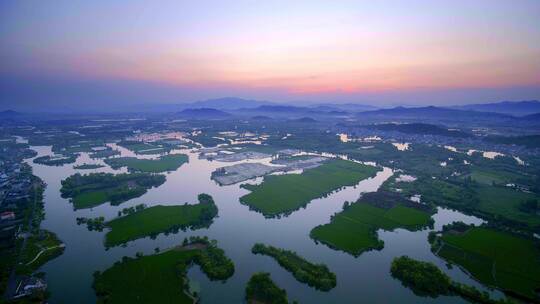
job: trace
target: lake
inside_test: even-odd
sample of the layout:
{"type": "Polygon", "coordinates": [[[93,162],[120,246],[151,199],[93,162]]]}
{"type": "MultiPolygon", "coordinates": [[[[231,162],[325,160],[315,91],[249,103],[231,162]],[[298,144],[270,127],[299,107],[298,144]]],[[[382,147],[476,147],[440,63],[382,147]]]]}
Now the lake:
{"type": "MultiPolygon", "coordinates": [[[[188,277],[195,285],[200,286],[201,303],[243,303],[246,283],[254,272],[263,271],[270,272],[273,280],[282,288],[286,289],[290,300],[296,300],[302,303],[398,303],[467,303],[459,297],[440,297],[436,299],[418,297],[390,276],[390,264],[393,258],[404,254],[417,259],[433,262],[454,279],[486,290],[457,267],[448,269],[443,261],[432,254],[427,240],[428,230],[414,232],[398,229],[392,232],[378,231],[379,236],[385,243],[384,250],[365,252],[357,258],[343,252],[333,250],[322,244],[316,244],[309,236],[310,230],[317,225],[329,222],[331,215],[342,210],[344,201],[354,201],[364,192],[376,191],[381,184],[393,174],[391,169],[385,168],[372,178],[364,180],[352,187],[346,187],[323,198],[313,200],[307,207],[282,218],[269,219],[239,203],[239,197],[249,192],[236,185],[220,186],[210,179],[211,173],[217,168],[243,162],[227,163],[198,159],[198,154],[187,150],[175,150],[189,155],[189,161],[177,170],[166,174],[167,180],[161,187],[150,189],[145,195],[114,207],[107,203],[94,208],[75,211],[68,199],[60,198],[61,180],[75,173],[105,172],[120,173],[126,169],[113,170],[109,167],[89,170],[75,170],[72,166],[84,163],[104,163],[100,160],[91,160],[86,153],[81,153],[76,163],[57,167],[51,167],[28,162],[34,169],[34,173],[46,182],[45,199],[45,219],[42,223],[42,228],[55,232],[66,245],[64,254],[43,266],[41,270],[45,272],[51,293],[50,303],[96,303],[96,298],[92,288],[93,274],[97,270],[104,271],[123,256],[135,256],[136,252],[152,254],[157,246],[162,250],[180,244],[185,237],[193,235],[206,236],[217,240],[219,245],[234,262],[236,270],[234,276],[225,282],[210,282],[197,266],[189,270],[188,277]],[[121,209],[143,203],[149,206],[158,205],[196,204],[198,193],[207,193],[213,196],[220,213],[209,228],[166,235],[162,234],[155,239],[146,238],[130,242],[124,247],[116,247],[106,250],[103,243],[105,232],[88,231],[84,225],[77,226],[76,217],[92,217],[103,216],[108,219],[114,218],[121,209]],[[337,287],[328,292],[322,292],[296,281],[293,276],[282,268],[272,258],[251,254],[251,248],[256,241],[295,251],[312,262],[324,263],[337,275],[337,287]]],[[[436,230],[445,224],[460,220],[469,223],[481,224],[483,220],[451,210],[440,208],[434,216],[436,230]]],[[[31,147],[38,152],[38,156],[51,155],[51,147],[31,147]]],[[[127,149],[113,146],[122,152],[122,156],[133,156],[127,149]]],[[[249,162],[268,163],[268,158],[249,162]]],[[[249,181],[253,183],[261,182],[262,177],[249,181]]],[[[500,292],[490,292],[500,298],[500,292]]]]}

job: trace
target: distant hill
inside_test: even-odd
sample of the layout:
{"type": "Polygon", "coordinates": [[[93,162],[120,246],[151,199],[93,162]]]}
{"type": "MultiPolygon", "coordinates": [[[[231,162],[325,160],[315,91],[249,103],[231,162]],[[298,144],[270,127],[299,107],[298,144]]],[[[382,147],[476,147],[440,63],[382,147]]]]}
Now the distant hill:
{"type": "Polygon", "coordinates": [[[451,137],[471,137],[472,135],[465,132],[460,131],[456,130],[450,130],[447,128],[431,124],[420,123],[416,123],[400,124],[388,123],[390,124],[379,124],[364,126],[365,127],[371,129],[386,131],[395,131],[403,133],[412,134],[431,135],[435,135],[451,137]]]}
{"type": "Polygon", "coordinates": [[[0,111],[0,118],[7,119],[11,118],[15,118],[19,117],[23,115],[22,113],[11,110],[7,110],[3,111],[0,111]]]}
{"type": "Polygon", "coordinates": [[[512,145],[519,145],[524,146],[530,148],[540,148],[540,135],[529,135],[525,136],[513,136],[509,137],[499,136],[490,136],[485,138],[485,140],[492,143],[512,145]]]}
{"type": "Polygon", "coordinates": [[[318,121],[310,117],[302,117],[302,118],[290,120],[291,122],[308,123],[313,123],[318,121]]]}
{"type": "Polygon", "coordinates": [[[322,104],[317,104],[311,107],[312,108],[319,111],[336,111],[357,112],[361,112],[377,110],[379,108],[374,106],[362,104],[349,103],[343,104],[338,104],[324,103],[322,104]]]}
{"type": "Polygon", "coordinates": [[[233,115],[231,115],[231,114],[223,111],[211,108],[198,108],[194,109],[186,109],[181,111],[177,113],[178,116],[187,118],[198,119],[220,119],[227,118],[233,115]]]}
{"type": "Polygon", "coordinates": [[[252,110],[258,112],[279,113],[300,113],[309,111],[309,109],[304,107],[300,107],[284,105],[264,105],[251,109],[252,110]]]}
{"type": "Polygon", "coordinates": [[[536,114],[532,114],[521,117],[521,120],[532,121],[536,121],[540,122],[540,113],[534,113],[536,114]]]}
{"type": "Polygon", "coordinates": [[[263,121],[274,120],[271,117],[262,115],[259,115],[251,117],[252,120],[256,120],[263,121]]]}
{"type": "Polygon", "coordinates": [[[229,110],[246,109],[259,107],[265,105],[273,105],[274,103],[266,101],[255,100],[251,100],[233,97],[225,97],[223,98],[211,99],[200,101],[195,102],[183,105],[186,108],[212,108],[222,110],[229,110]]]}
{"type": "Polygon", "coordinates": [[[520,101],[516,102],[506,101],[494,103],[478,104],[472,104],[452,107],[456,109],[479,111],[486,112],[490,112],[501,113],[518,116],[522,116],[526,115],[540,112],[540,101],[534,100],[529,101],[520,101]]]}
{"type": "Polygon", "coordinates": [[[457,121],[472,120],[509,120],[515,118],[512,116],[499,113],[483,112],[464,110],[446,108],[431,106],[426,107],[419,107],[411,108],[399,107],[388,109],[383,109],[358,113],[357,116],[360,118],[367,118],[390,119],[396,118],[405,119],[439,120],[457,121]]]}

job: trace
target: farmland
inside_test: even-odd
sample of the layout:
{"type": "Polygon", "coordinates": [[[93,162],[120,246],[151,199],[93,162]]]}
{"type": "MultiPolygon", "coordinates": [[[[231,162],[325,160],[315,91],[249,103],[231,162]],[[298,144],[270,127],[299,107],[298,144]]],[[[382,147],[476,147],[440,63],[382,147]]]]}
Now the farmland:
{"type": "Polygon", "coordinates": [[[469,229],[463,233],[446,232],[435,241],[434,249],[437,255],[452,263],[459,265],[465,269],[474,277],[485,284],[497,287],[528,298],[534,298],[536,289],[540,287],[540,251],[532,240],[484,227],[478,227],[469,229]]]}
{"type": "Polygon", "coordinates": [[[356,256],[367,250],[375,249],[380,250],[384,245],[382,241],[378,239],[376,233],[377,229],[392,230],[399,228],[404,228],[410,230],[416,230],[430,224],[431,220],[428,212],[396,203],[385,208],[373,203],[377,197],[374,194],[373,199],[364,197],[355,203],[351,204],[346,204],[343,211],[333,216],[330,223],[318,226],[311,231],[310,235],[314,240],[322,242],[332,248],[344,251],[356,256]]]}
{"type": "Polygon", "coordinates": [[[277,216],[287,214],[307,205],[312,200],[323,196],[342,187],[355,185],[362,180],[374,176],[379,169],[374,167],[343,160],[332,160],[316,168],[310,169],[305,171],[301,174],[290,174],[271,176],[266,176],[262,184],[258,185],[243,185],[250,193],[240,198],[241,202],[253,209],[260,212],[267,217],[277,216]]]}
{"type": "Polygon", "coordinates": [[[156,159],[139,159],[135,157],[128,157],[110,158],[105,160],[106,163],[115,169],[123,167],[127,167],[129,171],[156,173],[175,170],[188,161],[188,157],[183,154],[168,154],[160,157],[156,159]]]}
{"type": "Polygon", "coordinates": [[[106,235],[105,240],[106,246],[111,247],[136,239],[148,236],[155,236],[159,233],[189,228],[198,228],[209,225],[217,214],[217,208],[212,198],[209,195],[199,194],[199,204],[190,205],[188,204],[172,206],[163,206],[159,205],[148,208],[114,219],[105,225],[111,229],[106,235]]]}

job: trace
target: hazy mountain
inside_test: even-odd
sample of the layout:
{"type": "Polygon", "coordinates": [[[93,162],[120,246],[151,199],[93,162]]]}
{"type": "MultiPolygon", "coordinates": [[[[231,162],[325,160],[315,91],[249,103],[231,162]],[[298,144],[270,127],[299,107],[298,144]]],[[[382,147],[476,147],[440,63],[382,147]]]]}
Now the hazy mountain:
{"type": "Polygon", "coordinates": [[[521,120],[533,121],[537,121],[540,122],[540,113],[536,113],[532,114],[521,117],[521,120]]]}
{"type": "Polygon", "coordinates": [[[231,114],[223,111],[211,108],[196,108],[192,109],[186,109],[181,111],[177,113],[178,116],[187,118],[198,119],[218,119],[227,118],[233,115],[231,115],[231,114]]]}
{"type": "Polygon", "coordinates": [[[374,106],[362,104],[356,104],[352,103],[340,104],[323,103],[321,104],[317,104],[311,107],[314,109],[321,111],[337,111],[358,112],[371,111],[379,109],[379,108],[374,106]]]}
{"type": "Polygon", "coordinates": [[[399,107],[388,109],[383,109],[358,113],[357,116],[360,118],[385,119],[391,119],[395,118],[406,119],[437,120],[462,121],[467,120],[510,120],[515,118],[509,115],[498,113],[463,110],[454,109],[431,106],[426,107],[419,107],[411,108],[399,107]]]}
{"type": "Polygon", "coordinates": [[[257,111],[255,112],[278,113],[298,113],[307,112],[311,110],[309,108],[292,106],[284,105],[263,105],[252,109],[247,109],[245,110],[257,111]]]}
{"type": "Polygon", "coordinates": [[[318,121],[310,117],[302,117],[302,118],[290,120],[291,122],[306,123],[313,123],[318,121]]]}
{"type": "Polygon", "coordinates": [[[274,103],[266,101],[255,100],[251,100],[233,97],[225,97],[223,98],[211,99],[200,101],[195,102],[183,105],[180,105],[186,108],[211,108],[223,110],[228,110],[245,109],[254,108],[265,105],[273,105],[274,103]]]}
{"type": "Polygon", "coordinates": [[[364,126],[365,127],[371,129],[386,131],[395,131],[403,133],[412,134],[433,135],[437,135],[451,137],[471,137],[472,135],[465,132],[460,131],[456,130],[449,130],[448,128],[435,125],[431,124],[420,123],[416,123],[400,124],[388,123],[390,124],[379,124],[364,126]]]}
{"type": "Polygon", "coordinates": [[[494,103],[480,104],[472,104],[460,106],[452,107],[458,109],[479,111],[488,112],[492,112],[501,113],[518,116],[522,116],[526,115],[540,112],[540,101],[534,100],[529,101],[520,101],[516,102],[506,101],[494,103]]]}
{"type": "Polygon", "coordinates": [[[9,118],[14,118],[19,117],[23,115],[22,113],[11,110],[7,110],[3,111],[0,111],[0,118],[8,119],[9,118]]]}

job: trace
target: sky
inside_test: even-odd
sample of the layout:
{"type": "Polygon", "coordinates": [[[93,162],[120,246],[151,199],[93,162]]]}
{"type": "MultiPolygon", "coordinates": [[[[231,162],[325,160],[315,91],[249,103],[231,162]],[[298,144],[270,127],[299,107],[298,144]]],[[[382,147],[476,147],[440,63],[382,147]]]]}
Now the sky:
{"type": "Polygon", "coordinates": [[[0,108],[19,108],[62,107],[71,108],[127,106],[154,103],[181,103],[226,96],[294,103],[348,102],[379,105],[442,105],[540,99],[540,0],[529,0],[374,1],[226,1],[184,1],[174,0],[152,1],[110,1],[62,0],[48,1],[2,0],[0,4],[0,108]]]}

